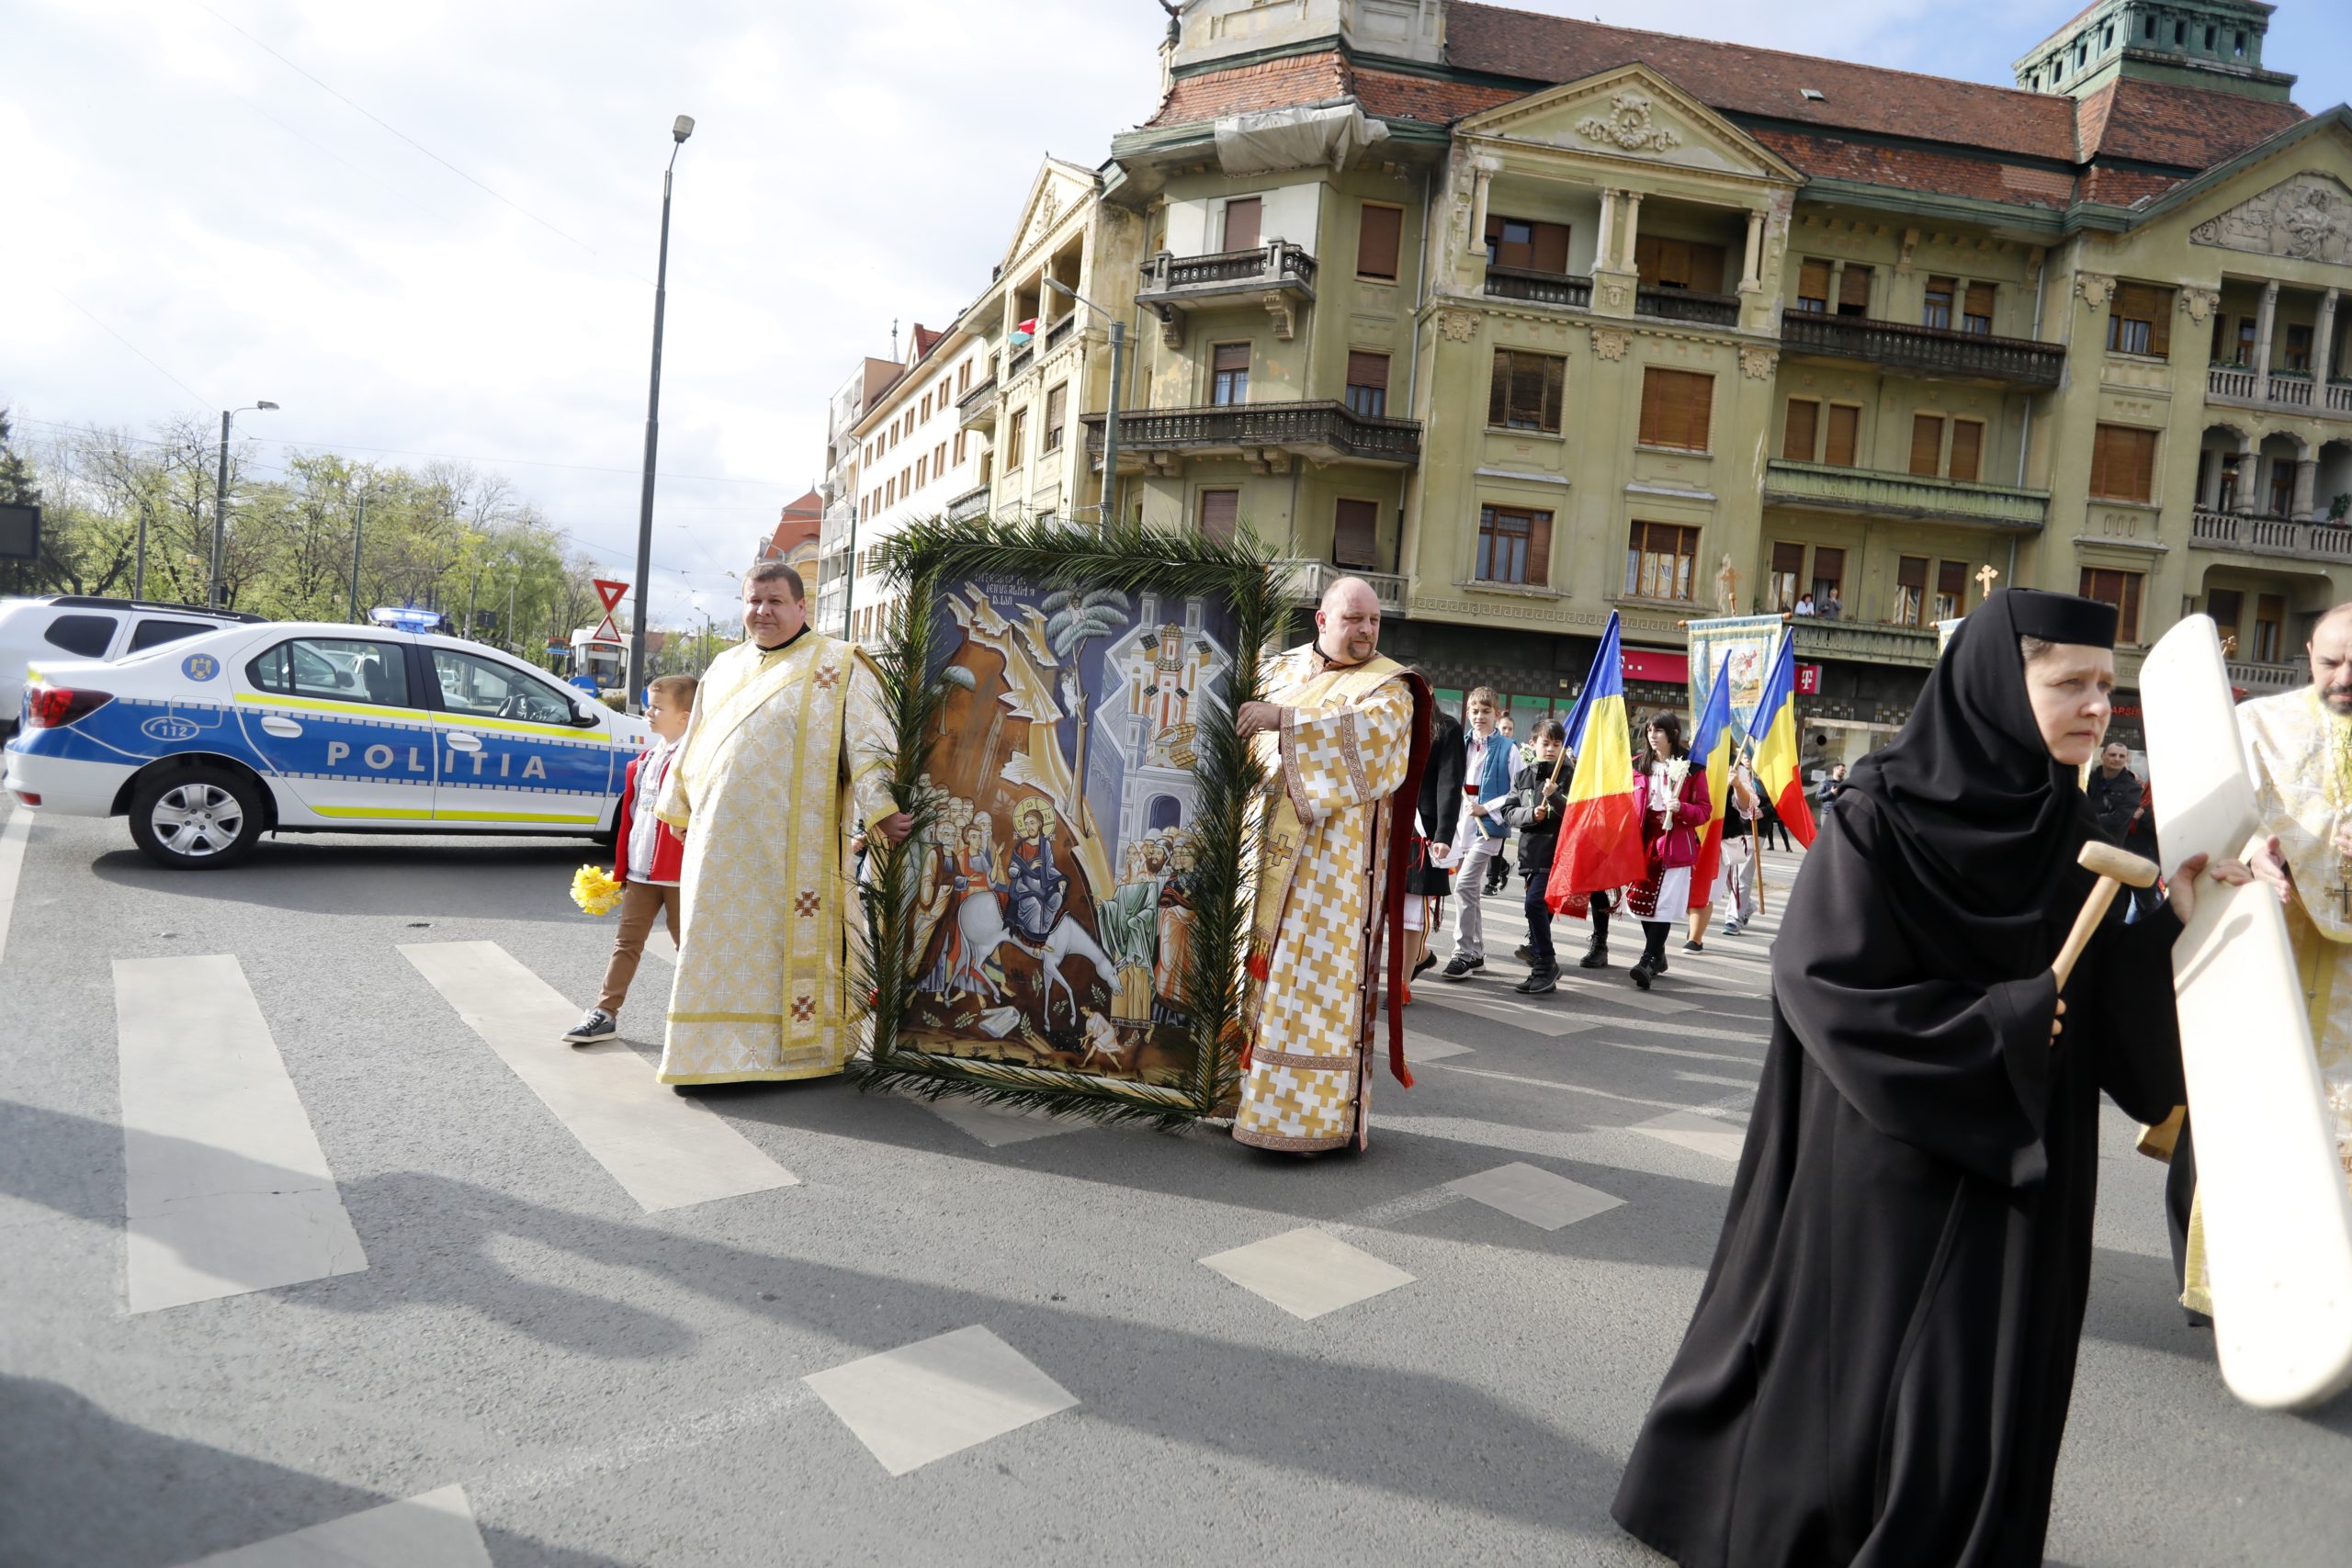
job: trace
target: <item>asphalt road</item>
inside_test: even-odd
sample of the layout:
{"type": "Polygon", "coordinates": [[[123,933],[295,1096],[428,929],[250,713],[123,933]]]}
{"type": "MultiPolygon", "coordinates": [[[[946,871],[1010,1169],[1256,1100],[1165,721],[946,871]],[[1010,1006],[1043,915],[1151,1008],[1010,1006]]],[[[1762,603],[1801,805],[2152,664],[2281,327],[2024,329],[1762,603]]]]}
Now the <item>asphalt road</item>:
{"type": "MultiPolygon", "coordinates": [[[[611,930],[571,910],[565,889],[583,846],[351,839],[286,840],[231,873],[171,874],[137,857],[120,824],[38,819],[29,830],[0,981],[0,1562],[164,1568],[308,1530],[358,1561],[520,1564],[1458,1562],[1656,1563],[1606,1517],[1623,1459],[1693,1302],[1714,1240],[1763,1044],[1768,919],[1635,995],[1620,968],[1528,1006],[1508,992],[1516,967],[1453,987],[1425,977],[1408,1018],[1424,1049],[1416,1089],[1381,1083],[1370,1152],[1301,1161],[1245,1150],[1217,1131],[1179,1135],[960,1116],[830,1083],[716,1092],[716,1118],[797,1182],[649,1212],[401,951],[403,944],[490,942],[577,1005],[594,991],[611,930]],[[291,1088],[216,1129],[246,1153],[251,1191],[191,1193],[160,1205],[253,1201],[264,1232],[298,1201],[343,1212],[365,1258],[338,1244],[315,1278],[158,1307],[138,1247],[133,1148],[206,1145],[155,1133],[186,1106],[173,1047],[184,1006],[188,1040],[240,1039],[238,1061],[291,1088]],[[1201,1260],[1280,1237],[1311,1287],[1359,1277],[1386,1289],[1312,1317],[1297,1316],[1201,1260]],[[141,959],[231,957],[266,1034],[199,1000],[141,988],[141,959]],[[251,1148],[304,1123],[325,1172],[251,1148]],[[909,1465],[976,1418],[1011,1428],[909,1465]]],[[[2342,1564],[2352,1551],[2352,1404],[2311,1418],[2240,1408],[2172,1300],[2156,1167],[2111,1108],[2094,1284],[2050,1548],[2067,1565],[2342,1564]]],[[[667,964],[650,957],[623,1025],[650,1079],[667,964]]],[[[1487,927],[1517,940],[1514,901],[1493,901],[1487,927]]]]}

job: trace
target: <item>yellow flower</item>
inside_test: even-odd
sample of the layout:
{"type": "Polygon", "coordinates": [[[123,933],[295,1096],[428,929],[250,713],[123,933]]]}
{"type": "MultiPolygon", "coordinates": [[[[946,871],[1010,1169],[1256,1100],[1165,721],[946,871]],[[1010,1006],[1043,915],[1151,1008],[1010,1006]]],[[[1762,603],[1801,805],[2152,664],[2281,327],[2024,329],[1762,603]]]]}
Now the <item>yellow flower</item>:
{"type": "Polygon", "coordinates": [[[623,885],[594,864],[583,864],[575,873],[571,886],[571,896],[575,903],[583,912],[593,916],[602,916],[611,913],[617,906],[622,896],[623,885]]]}

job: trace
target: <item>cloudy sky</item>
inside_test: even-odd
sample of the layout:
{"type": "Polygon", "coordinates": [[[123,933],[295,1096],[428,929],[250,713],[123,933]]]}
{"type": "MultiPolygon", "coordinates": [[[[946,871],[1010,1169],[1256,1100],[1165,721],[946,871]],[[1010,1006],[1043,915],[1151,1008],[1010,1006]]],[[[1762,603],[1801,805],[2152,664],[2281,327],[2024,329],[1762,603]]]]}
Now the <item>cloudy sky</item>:
{"type": "MultiPolygon", "coordinates": [[[[658,622],[729,594],[721,573],[820,472],[825,400],[860,355],[888,354],[893,323],[944,325],[984,284],[1044,153],[1099,164],[1113,134],[1152,113],[1164,17],[1155,0],[0,0],[0,153],[12,238],[0,251],[0,396],[35,436],[55,423],[130,424],[269,399],[283,411],[239,417],[266,467],[295,444],[397,461],[450,455],[501,471],[617,575],[633,559],[661,175],[676,113],[699,121],[678,163],[666,341],[653,609],[658,622]]],[[[1810,0],[1803,48],[1896,66],[2007,83],[2008,62],[2078,7],[2070,0],[1810,0]]],[[[2266,59],[2301,76],[2297,100],[2312,110],[2352,97],[2352,9],[2338,0],[2280,0],[2266,59]]],[[[1677,14],[1685,31],[1789,48],[1786,0],[1715,0],[1677,14]]],[[[1645,0],[1526,0],[1529,8],[1655,26],[1665,12],[1645,0]]]]}

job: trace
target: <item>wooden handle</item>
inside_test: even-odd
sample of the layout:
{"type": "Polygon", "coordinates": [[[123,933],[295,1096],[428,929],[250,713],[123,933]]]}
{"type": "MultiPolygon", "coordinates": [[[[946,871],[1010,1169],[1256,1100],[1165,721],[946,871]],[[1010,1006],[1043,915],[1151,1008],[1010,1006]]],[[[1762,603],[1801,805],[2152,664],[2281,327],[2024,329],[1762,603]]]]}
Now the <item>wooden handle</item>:
{"type": "Polygon", "coordinates": [[[2087,897],[2052,965],[2059,990],[2063,990],[2074,967],[2106,914],[2120,885],[2115,878],[2102,876],[2087,897]]]}

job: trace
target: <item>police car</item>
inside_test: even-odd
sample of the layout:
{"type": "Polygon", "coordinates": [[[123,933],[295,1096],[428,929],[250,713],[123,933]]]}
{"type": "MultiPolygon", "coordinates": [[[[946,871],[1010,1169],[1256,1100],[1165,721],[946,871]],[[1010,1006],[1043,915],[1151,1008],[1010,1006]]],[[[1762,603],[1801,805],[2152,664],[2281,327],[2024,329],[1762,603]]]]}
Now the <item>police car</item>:
{"type": "Polygon", "coordinates": [[[518,660],[458,637],[351,625],[274,623],[227,627],[116,662],[38,660],[32,668],[0,783],[22,806],[59,816],[128,816],[132,839],[152,859],[171,867],[221,867],[245,857],[265,832],[329,831],[600,836],[611,831],[628,761],[652,740],[645,722],[584,698],[518,660]]]}

